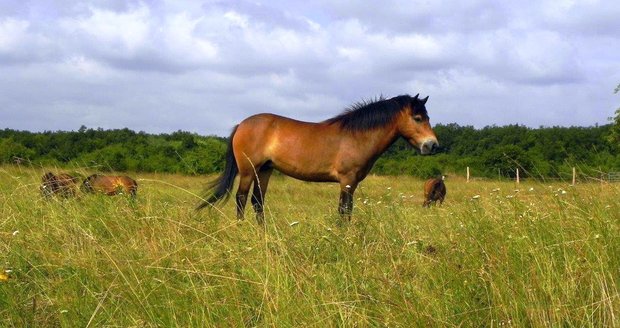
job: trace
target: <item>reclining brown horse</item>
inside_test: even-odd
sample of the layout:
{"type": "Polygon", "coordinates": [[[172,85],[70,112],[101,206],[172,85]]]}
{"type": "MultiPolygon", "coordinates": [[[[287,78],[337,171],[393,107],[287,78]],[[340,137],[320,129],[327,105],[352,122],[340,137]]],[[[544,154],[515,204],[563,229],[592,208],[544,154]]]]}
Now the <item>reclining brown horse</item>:
{"type": "Polygon", "coordinates": [[[137,182],[133,179],[127,176],[109,176],[94,174],[85,179],[82,184],[82,191],[91,193],[98,192],[110,196],[125,193],[135,197],[137,192],[138,186],[137,182]]]}
{"type": "Polygon", "coordinates": [[[42,178],[42,182],[40,186],[40,191],[44,197],[48,198],[54,195],[59,195],[65,198],[75,196],[77,189],[78,179],[70,175],[63,173],[55,175],[51,172],[47,172],[42,178]]]}
{"type": "Polygon", "coordinates": [[[430,207],[431,203],[436,204],[437,200],[442,204],[444,200],[446,193],[446,187],[444,183],[444,176],[436,178],[432,178],[426,181],[424,185],[424,198],[423,207],[430,207]]]}

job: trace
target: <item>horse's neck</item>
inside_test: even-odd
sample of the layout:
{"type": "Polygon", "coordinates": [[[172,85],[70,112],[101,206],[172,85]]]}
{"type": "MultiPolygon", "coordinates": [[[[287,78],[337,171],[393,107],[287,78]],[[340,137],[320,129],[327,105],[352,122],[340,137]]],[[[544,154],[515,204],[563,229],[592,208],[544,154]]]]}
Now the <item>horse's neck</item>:
{"type": "Polygon", "coordinates": [[[396,141],[399,136],[395,128],[389,127],[371,130],[361,133],[357,136],[358,140],[369,157],[376,159],[378,157],[382,154],[396,141]]]}

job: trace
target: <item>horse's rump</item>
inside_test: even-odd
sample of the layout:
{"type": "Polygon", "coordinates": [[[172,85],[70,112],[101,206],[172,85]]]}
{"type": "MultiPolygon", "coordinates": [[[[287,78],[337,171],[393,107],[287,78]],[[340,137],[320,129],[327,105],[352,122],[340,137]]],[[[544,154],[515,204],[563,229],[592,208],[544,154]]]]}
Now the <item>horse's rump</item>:
{"type": "Polygon", "coordinates": [[[430,206],[430,204],[438,201],[442,204],[446,194],[446,187],[443,178],[433,178],[426,181],[424,185],[424,201],[423,206],[430,206]]]}

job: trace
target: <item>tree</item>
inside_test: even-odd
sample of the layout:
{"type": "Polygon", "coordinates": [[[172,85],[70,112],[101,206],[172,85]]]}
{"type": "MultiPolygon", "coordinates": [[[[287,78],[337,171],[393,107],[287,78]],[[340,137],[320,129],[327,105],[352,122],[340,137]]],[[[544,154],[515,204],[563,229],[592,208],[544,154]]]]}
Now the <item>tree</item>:
{"type": "MultiPolygon", "coordinates": [[[[617,146],[615,147],[619,147],[620,141],[620,108],[618,108],[615,112],[615,117],[610,117],[609,120],[612,121],[612,127],[609,135],[608,136],[608,140],[611,144],[617,146]]],[[[620,92],[620,83],[615,89],[614,93],[616,94],[620,92]]]]}
{"type": "Polygon", "coordinates": [[[491,149],[483,155],[483,161],[485,168],[493,173],[498,169],[502,176],[507,176],[512,178],[516,177],[516,169],[520,167],[524,175],[531,171],[533,165],[530,157],[522,148],[515,145],[503,145],[491,149]]]}
{"type": "Polygon", "coordinates": [[[16,159],[30,159],[34,156],[34,152],[26,147],[19,143],[14,141],[13,138],[8,138],[0,140],[0,163],[12,163],[16,159]]]}

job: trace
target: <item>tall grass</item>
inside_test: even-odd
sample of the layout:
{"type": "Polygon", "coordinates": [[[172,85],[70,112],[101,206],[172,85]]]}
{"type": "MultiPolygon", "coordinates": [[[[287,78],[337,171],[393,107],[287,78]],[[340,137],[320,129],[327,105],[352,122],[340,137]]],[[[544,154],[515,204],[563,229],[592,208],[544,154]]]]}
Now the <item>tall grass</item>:
{"type": "Polygon", "coordinates": [[[477,181],[468,183],[457,177],[447,179],[448,196],[442,207],[422,209],[422,181],[407,177],[368,177],[356,193],[353,220],[349,223],[340,223],[337,213],[338,189],[337,185],[306,183],[275,175],[266,200],[266,230],[259,227],[248,210],[246,221],[236,222],[233,203],[196,213],[193,209],[207,178],[135,173],[139,183],[138,199],[83,194],[74,199],[43,200],[37,191],[42,169],[0,166],[0,269],[9,270],[9,280],[0,282],[0,326],[93,326],[181,326],[270,326],[351,327],[377,326],[604,327],[620,326],[620,209],[619,184],[554,184],[477,181]]]}

